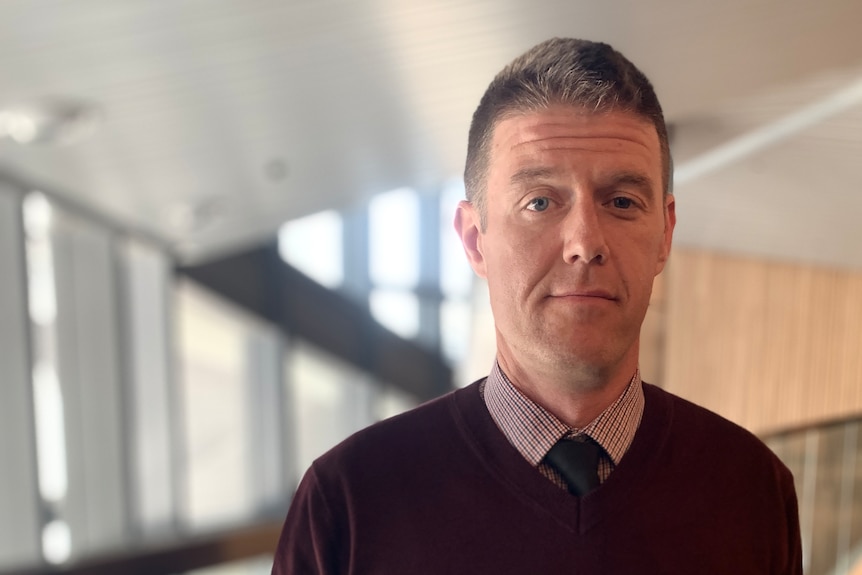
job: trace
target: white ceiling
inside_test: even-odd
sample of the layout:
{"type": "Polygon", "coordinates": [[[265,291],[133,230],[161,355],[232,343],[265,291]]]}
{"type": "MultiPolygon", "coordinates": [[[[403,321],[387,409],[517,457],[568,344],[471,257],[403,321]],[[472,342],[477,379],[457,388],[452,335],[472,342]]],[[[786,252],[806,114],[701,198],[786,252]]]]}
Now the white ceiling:
{"type": "Polygon", "coordinates": [[[674,130],[674,153],[683,177],[676,187],[680,220],[676,244],[862,268],[862,98],[852,91],[862,78],[862,3],[857,0],[728,0],[724,2],[681,0],[455,0],[449,1],[367,0],[4,0],[0,7],[0,105],[14,105],[51,97],[69,97],[97,103],[102,113],[101,127],[88,140],[65,146],[23,146],[0,140],[0,172],[166,240],[189,259],[201,258],[269,237],[283,220],[328,208],[348,205],[375,192],[406,186],[430,189],[462,171],[468,122],[482,91],[499,68],[527,47],[556,34],[609,41],[636,62],[653,80],[674,130]]]}

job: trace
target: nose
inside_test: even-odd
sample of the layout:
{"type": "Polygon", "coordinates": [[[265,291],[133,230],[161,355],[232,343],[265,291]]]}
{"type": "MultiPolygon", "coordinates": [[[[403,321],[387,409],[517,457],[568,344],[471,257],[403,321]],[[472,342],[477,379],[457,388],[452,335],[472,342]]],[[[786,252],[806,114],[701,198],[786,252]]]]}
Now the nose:
{"type": "Polygon", "coordinates": [[[564,243],[563,259],[568,263],[602,264],[608,261],[609,251],[599,211],[600,207],[596,206],[594,202],[582,200],[576,202],[572,207],[563,224],[564,243]]]}

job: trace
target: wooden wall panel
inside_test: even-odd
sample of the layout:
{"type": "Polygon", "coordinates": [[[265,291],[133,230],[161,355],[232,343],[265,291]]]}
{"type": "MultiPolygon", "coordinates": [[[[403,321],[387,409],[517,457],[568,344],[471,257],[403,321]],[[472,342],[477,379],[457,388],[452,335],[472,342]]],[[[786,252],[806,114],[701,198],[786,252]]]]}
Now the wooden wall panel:
{"type": "Polygon", "coordinates": [[[666,315],[664,292],[665,280],[666,275],[662,274],[654,281],[653,289],[649,307],[647,311],[641,331],[639,355],[639,365],[642,379],[650,383],[659,384],[664,378],[665,335],[666,315]]]}
{"type": "Polygon", "coordinates": [[[666,274],[663,386],[667,389],[713,410],[758,433],[855,414],[862,413],[862,273],[744,259],[696,251],[676,250],[666,274]]]}

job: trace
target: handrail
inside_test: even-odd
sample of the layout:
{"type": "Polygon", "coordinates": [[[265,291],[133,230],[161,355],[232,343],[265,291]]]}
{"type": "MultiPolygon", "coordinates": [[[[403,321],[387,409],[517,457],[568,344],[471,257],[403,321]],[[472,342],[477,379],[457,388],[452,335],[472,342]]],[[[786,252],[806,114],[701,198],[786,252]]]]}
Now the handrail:
{"type": "Polygon", "coordinates": [[[858,413],[828,417],[796,424],[792,424],[779,427],[757,434],[760,439],[764,441],[770,441],[779,439],[793,434],[843,425],[856,421],[862,420],[862,416],[858,413]]]}
{"type": "Polygon", "coordinates": [[[173,543],[146,546],[104,555],[84,558],[68,564],[32,566],[10,570],[0,570],[1,575],[168,575],[274,553],[283,523],[270,521],[212,534],[185,538],[173,543]]]}

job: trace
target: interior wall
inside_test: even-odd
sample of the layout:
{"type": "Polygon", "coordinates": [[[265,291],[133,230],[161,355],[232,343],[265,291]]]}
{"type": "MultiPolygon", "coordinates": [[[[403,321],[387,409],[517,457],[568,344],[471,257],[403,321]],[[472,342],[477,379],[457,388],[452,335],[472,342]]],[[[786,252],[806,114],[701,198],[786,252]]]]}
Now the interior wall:
{"type": "Polygon", "coordinates": [[[676,248],[666,274],[666,326],[664,337],[663,387],[719,413],[758,434],[862,412],[862,273],[858,272],[762,261],[676,248]]]}
{"type": "Polygon", "coordinates": [[[642,380],[652,384],[661,385],[664,379],[665,334],[666,330],[667,314],[665,293],[667,270],[655,278],[649,305],[641,330],[639,357],[639,364],[642,380]]]}

